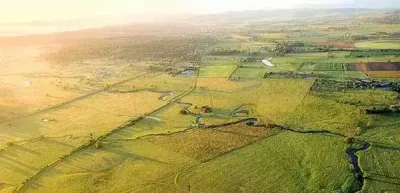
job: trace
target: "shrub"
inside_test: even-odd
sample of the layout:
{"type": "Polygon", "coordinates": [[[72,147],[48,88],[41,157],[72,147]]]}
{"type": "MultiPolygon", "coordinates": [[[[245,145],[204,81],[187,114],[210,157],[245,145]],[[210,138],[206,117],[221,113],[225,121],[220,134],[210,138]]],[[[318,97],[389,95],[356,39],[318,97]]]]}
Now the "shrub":
{"type": "Polygon", "coordinates": [[[101,146],[101,141],[99,140],[97,140],[94,145],[96,149],[100,149],[102,145],[101,146]]]}
{"type": "Polygon", "coordinates": [[[368,121],[366,126],[369,127],[371,127],[372,124],[370,120],[368,121]]]}
{"type": "Polygon", "coordinates": [[[345,143],[349,144],[352,143],[353,143],[354,139],[353,137],[345,137],[344,139],[345,143]]]}
{"type": "Polygon", "coordinates": [[[188,113],[188,111],[183,109],[181,111],[180,109],[180,114],[185,115],[189,114],[188,113]]]}

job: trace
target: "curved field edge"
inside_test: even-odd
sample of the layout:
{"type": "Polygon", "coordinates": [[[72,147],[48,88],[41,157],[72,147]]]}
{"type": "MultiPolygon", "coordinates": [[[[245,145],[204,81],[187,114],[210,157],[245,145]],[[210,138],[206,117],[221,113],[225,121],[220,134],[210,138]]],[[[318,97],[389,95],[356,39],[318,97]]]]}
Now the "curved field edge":
{"type": "MultiPolygon", "coordinates": [[[[168,146],[169,140],[158,140],[173,135],[186,135],[188,131],[181,133],[162,136],[151,136],[131,141],[122,141],[106,144],[104,150],[87,149],[75,156],[70,157],[67,161],[44,173],[25,190],[30,193],[30,187],[45,193],[55,189],[60,180],[68,183],[60,187],[59,192],[83,192],[83,190],[101,192],[103,186],[119,191],[125,187],[127,191],[134,192],[153,190],[157,192],[187,192],[187,188],[195,192],[235,192],[239,191],[254,192],[262,191],[275,192],[291,192],[325,190],[325,192],[338,191],[348,192],[354,190],[355,179],[347,163],[344,151],[346,146],[341,137],[326,135],[301,134],[292,132],[284,131],[279,134],[222,154],[214,158],[203,161],[197,159],[195,154],[182,153],[181,149],[187,144],[196,149],[197,145],[193,146],[186,140],[176,147],[168,146]],[[108,176],[113,182],[102,182],[97,176],[108,176]],[[82,187],[76,186],[76,182],[84,183],[82,187]],[[224,178],[225,175],[231,175],[235,178],[224,178]],[[262,182],[263,186],[256,186],[262,182]],[[159,172],[156,176],[153,172],[159,172]],[[292,182],[290,186],[286,182],[292,182]],[[253,189],[257,187],[265,189],[253,189]],[[86,181],[82,179],[91,179],[86,181]]],[[[227,137],[217,136],[211,139],[219,140],[227,137]]]]}
{"type": "Polygon", "coordinates": [[[347,163],[346,156],[344,153],[346,146],[340,137],[321,135],[300,134],[284,131],[278,135],[258,142],[239,150],[210,161],[192,169],[181,177],[180,182],[181,186],[189,187],[192,192],[237,192],[241,191],[250,192],[331,192],[335,191],[346,192],[351,192],[354,188],[355,181],[347,163]],[[224,176],[230,176],[230,178],[224,178],[224,176]]]}

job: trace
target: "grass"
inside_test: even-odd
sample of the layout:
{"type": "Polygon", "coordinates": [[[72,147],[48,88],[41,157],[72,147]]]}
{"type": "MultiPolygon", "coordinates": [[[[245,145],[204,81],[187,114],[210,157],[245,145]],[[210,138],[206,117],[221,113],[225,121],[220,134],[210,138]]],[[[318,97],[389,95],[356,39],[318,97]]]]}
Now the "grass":
{"type": "Polygon", "coordinates": [[[112,94],[103,92],[75,102],[37,114],[6,123],[0,125],[1,130],[0,137],[5,140],[0,140],[0,146],[3,147],[6,143],[35,138],[41,135],[48,137],[58,137],[67,135],[80,136],[87,136],[92,133],[95,136],[99,136],[132,119],[143,115],[165,104],[165,102],[158,100],[160,93],[143,92],[119,94],[112,94]]]}
{"type": "Polygon", "coordinates": [[[345,77],[355,78],[359,78],[362,79],[368,78],[368,77],[365,73],[358,71],[345,71],[344,73],[345,77]]]}
{"type": "Polygon", "coordinates": [[[362,191],[369,192],[397,192],[400,188],[400,162],[397,160],[400,160],[400,154],[398,146],[388,146],[376,144],[372,144],[371,148],[364,152],[360,153],[360,163],[365,173],[368,177],[365,181],[365,185],[362,191]]]}
{"type": "Polygon", "coordinates": [[[263,127],[250,127],[245,124],[247,123],[242,123],[238,124],[230,125],[227,126],[215,128],[215,130],[224,132],[237,134],[246,136],[259,137],[266,137],[271,136],[275,134],[277,134],[277,130],[269,128],[268,129],[263,127]]]}
{"type": "Polygon", "coordinates": [[[256,107],[255,111],[264,121],[271,120],[277,123],[281,123],[285,118],[288,114],[292,113],[301,102],[308,92],[313,83],[314,80],[310,79],[299,80],[291,79],[279,79],[275,80],[271,79],[264,82],[263,86],[258,90],[252,92],[249,98],[249,103],[255,103],[256,107]]]}
{"type": "Polygon", "coordinates": [[[400,41],[396,40],[379,40],[377,41],[373,41],[357,42],[356,44],[356,48],[371,49],[392,49],[396,50],[400,49],[400,41]]]}
{"type": "Polygon", "coordinates": [[[221,78],[227,78],[234,72],[237,67],[234,65],[231,65],[227,66],[208,66],[200,69],[200,77],[204,77],[221,78]]]}
{"type": "Polygon", "coordinates": [[[264,68],[238,68],[232,76],[234,78],[239,78],[237,77],[244,78],[262,78],[267,70],[264,68]]]}
{"type": "Polygon", "coordinates": [[[232,38],[242,40],[248,41],[248,40],[252,38],[250,37],[245,35],[239,34],[233,34],[229,36],[232,38]]]}
{"type": "MultiPolygon", "coordinates": [[[[242,105],[247,104],[255,104],[254,110],[256,114],[253,116],[258,116],[264,120],[272,120],[279,123],[284,120],[286,115],[294,111],[295,109],[301,102],[313,83],[312,79],[299,80],[291,79],[266,79],[253,86],[244,87],[239,90],[240,86],[243,85],[241,81],[237,82],[227,82],[226,85],[210,84],[209,91],[206,86],[205,89],[199,89],[182,99],[182,102],[186,102],[193,103],[193,107],[196,106],[200,107],[207,105],[215,109],[224,109],[232,112],[233,110],[242,105]],[[221,92],[228,88],[234,89],[238,88],[237,92],[231,93],[233,92],[221,92]],[[215,90],[222,86],[220,90],[215,90]],[[297,96],[294,99],[293,96],[297,96]]],[[[254,81],[244,81],[244,83],[254,83],[254,81]]]]}
{"type": "Polygon", "coordinates": [[[400,142],[400,133],[398,129],[398,125],[400,124],[399,120],[400,116],[396,114],[389,114],[387,115],[374,115],[369,117],[369,121],[370,120],[372,124],[370,128],[366,129],[361,137],[362,139],[370,142],[374,144],[382,145],[392,147],[396,147],[400,142]]]}
{"type": "Polygon", "coordinates": [[[280,33],[262,33],[264,34],[260,34],[259,36],[264,39],[267,40],[277,40],[282,39],[286,37],[286,34],[280,33]]]}
{"type": "MultiPolygon", "coordinates": [[[[172,184],[174,180],[168,181],[163,181],[192,166],[198,165],[198,161],[211,159],[224,153],[252,142],[260,137],[265,137],[274,134],[274,131],[266,129],[265,132],[257,132],[252,136],[246,136],[233,132],[227,132],[232,129],[230,127],[224,132],[213,130],[194,130],[168,135],[151,136],[145,137],[135,140],[110,140],[104,143],[101,149],[87,148],[68,158],[41,174],[39,180],[31,183],[27,186],[24,192],[36,191],[47,192],[58,190],[73,192],[86,190],[91,191],[116,191],[116,192],[141,189],[151,185],[152,188],[159,188],[165,191],[177,192],[176,187],[172,184]],[[84,179],[89,179],[77,186],[73,183],[84,179]],[[123,183],[119,180],[122,175],[124,178],[123,183]],[[61,184],[57,184],[57,182],[66,182],[61,184]],[[134,182],[135,186],[130,185],[134,182]]],[[[241,130],[246,129],[251,130],[253,129],[240,124],[241,130]]]]}
{"type": "Polygon", "coordinates": [[[188,128],[195,122],[196,118],[192,116],[184,115],[180,114],[180,110],[182,110],[185,105],[172,104],[167,107],[163,108],[155,113],[147,115],[150,117],[145,119],[141,120],[133,125],[116,132],[109,136],[109,139],[115,140],[116,139],[135,139],[146,135],[163,134],[171,133],[175,132],[182,131],[188,128]]]}
{"type": "Polygon", "coordinates": [[[314,69],[314,71],[344,71],[345,69],[345,65],[342,63],[319,63],[314,69]]]}
{"type": "Polygon", "coordinates": [[[244,90],[255,89],[261,85],[261,83],[257,81],[228,81],[227,79],[223,78],[201,78],[201,77],[197,79],[197,88],[200,90],[210,91],[225,92],[229,92],[233,93],[242,91],[244,90]]]}
{"type": "Polygon", "coordinates": [[[17,75],[13,76],[0,77],[2,84],[0,84],[0,105],[3,109],[0,113],[0,122],[12,118],[29,114],[72,99],[82,95],[94,89],[95,88],[89,88],[85,89],[85,85],[79,82],[79,78],[34,77],[17,75]],[[25,84],[25,82],[30,83],[32,84],[25,84]]]}
{"type": "MultiPolygon", "coordinates": [[[[255,141],[260,138],[256,135],[251,136],[249,135],[244,135],[238,134],[234,132],[229,132],[226,130],[221,130],[225,132],[223,132],[216,130],[209,130],[195,129],[183,133],[179,133],[167,136],[151,137],[149,139],[145,138],[144,139],[149,141],[154,144],[174,151],[201,162],[212,159],[222,154],[246,145],[255,141]]],[[[269,131],[266,136],[275,132],[269,131]]],[[[247,129],[252,131],[252,127],[247,129]]],[[[242,125],[241,127],[247,127],[242,125]]],[[[242,129],[246,130],[245,128],[242,129]]]]}
{"type": "Polygon", "coordinates": [[[0,125],[3,129],[0,134],[1,138],[6,139],[1,141],[0,145],[12,144],[11,146],[2,152],[2,159],[1,164],[5,164],[3,168],[6,175],[2,175],[5,181],[18,186],[26,179],[35,174],[48,164],[52,163],[60,157],[67,155],[73,150],[89,140],[82,141],[80,137],[100,136],[136,117],[138,117],[159,107],[165,103],[157,99],[160,94],[156,93],[146,92],[119,94],[112,94],[103,92],[89,97],[73,103],[18,120],[19,121],[0,125]],[[14,141],[28,140],[44,135],[44,139],[29,141],[21,144],[14,141]],[[72,136],[69,138],[63,138],[63,136],[72,136]]]}
{"type": "Polygon", "coordinates": [[[85,191],[94,192],[120,192],[137,190],[150,185],[167,189],[172,186],[163,187],[164,183],[162,179],[174,174],[187,165],[197,164],[194,160],[174,152],[162,147],[157,146],[142,140],[136,141],[118,141],[106,144],[104,143],[101,149],[88,148],[72,156],[41,174],[38,180],[28,184],[22,192],[52,192],[56,191],[69,192],[81,192],[85,191]]]}
{"type": "Polygon", "coordinates": [[[276,192],[311,191],[347,191],[352,189],[353,178],[348,168],[343,152],[346,146],[341,138],[299,134],[284,132],[273,137],[265,139],[247,146],[245,145],[260,137],[270,136],[274,131],[252,131],[252,137],[248,135],[247,127],[238,125],[234,127],[220,128],[221,131],[205,130],[195,130],[163,136],[151,136],[131,141],[109,141],[104,143],[101,149],[88,148],[81,151],[42,173],[38,179],[29,183],[23,192],[48,192],[61,190],[67,192],[94,191],[98,192],[109,191],[154,190],[172,192],[185,192],[189,187],[191,191],[210,192],[220,191],[229,192],[235,192],[242,190],[249,192],[261,191],[276,192]],[[233,178],[224,178],[220,175],[231,175],[233,178]],[[217,167],[223,173],[214,173],[217,167]],[[206,161],[202,165],[197,161],[206,161]],[[78,187],[75,182],[81,182],[78,187]],[[215,179],[219,179],[217,185],[215,179]],[[285,183],[291,181],[290,185],[285,183]],[[326,152],[330,152],[327,156],[326,152]]]}
{"type": "MultiPolygon", "coordinates": [[[[361,12],[354,23],[346,14],[324,15],[323,20],[316,15],[308,19],[298,18],[294,20],[254,19],[248,20],[247,16],[215,21],[224,29],[210,28],[213,24],[191,28],[164,25],[129,28],[123,37],[108,32],[87,31],[85,35],[95,39],[77,38],[80,32],[56,41],[48,47],[14,46],[21,44],[32,44],[27,37],[5,38],[6,45],[1,47],[0,76],[0,192],[12,192],[23,184],[20,192],[226,192],[355,192],[358,187],[345,152],[348,146],[341,137],[325,134],[302,134],[270,128],[248,126],[244,123],[209,129],[203,125],[217,125],[248,118],[257,118],[260,124],[274,123],[299,130],[328,131],[345,135],[371,143],[369,150],[358,152],[360,166],[366,176],[364,192],[395,192],[400,188],[399,133],[400,116],[394,113],[382,115],[365,115],[364,110],[373,106],[387,106],[399,103],[397,93],[384,90],[365,90],[340,87],[343,83],[336,81],[372,78],[389,78],[394,82],[400,77],[398,72],[371,72],[347,71],[347,65],[357,63],[399,61],[398,25],[378,24],[373,20],[363,21],[361,12]],[[299,43],[295,50],[281,57],[272,57],[276,42],[299,43]],[[281,75],[262,78],[267,72],[301,72],[312,77],[281,75]],[[98,90],[99,92],[57,107],[52,106],[98,90]],[[88,140],[99,137],[102,148],[96,149],[88,140]],[[142,76],[104,90],[110,85],[138,75],[142,76]],[[192,66],[196,68],[191,75],[178,74],[183,70],[192,66]],[[259,61],[268,57],[275,67],[267,67],[259,61]],[[52,64],[39,60],[39,54],[53,60],[52,64]],[[201,106],[211,106],[212,113],[202,113],[201,106]],[[323,83],[313,88],[315,77],[323,83]],[[190,91],[177,101],[171,99],[190,91]],[[367,39],[353,44],[353,38],[367,39]],[[160,39],[160,31],[168,31],[160,39]],[[28,115],[44,108],[48,110],[28,115]],[[24,81],[32,81],[31,85],[25,85],[24,81]],[[180,113],[187,108],[191,113],[180,113]],[[252,62],[241,62],[245,58],[252,62]]],[[[39,38],[47,38],[54,41],[54,35],[44,35],[39,38]]],[[[118,35],[123,33],[125,28],[118,28],[118,35]]]]}
{"type": "Polygon", "coordinates": [[[194,192],[299,192],[332,192],[336,191],[343,192],[351,191],[354,179],[348,167],[344,151],[345,145],[341,139],[326,136],[304,135],[284,132],[272,137],[258,142],[212,160],[190,170],[185,173],[178,181],[181,187],[194,192]]]}
{"type": "Polygon", "coordinates": [[[398,102],[397,95],[395,92],[386,90],[345,90],[347,91],[339,92],[322,92],[316,93],[317,96],[322,98],[336,101],[340,103],[345,103],[353,105],[364,106],[368,107],[375,106],[388,106],[399,103],[398,102]]]}
{"type": "Polygon", "coordinates": [[[375,78],[400,78],[400,72],[398,71],[367,71],[368,77],[375,78]]]}
{"type": "Polygon", "coordinates": [[[89,136],[78,138],[66,136],[68,137],[52,138],[40,138],[29,141],[14,144],[5,150],[1,151],[0,162],[0,173],[3,173],[0,177],[0,182],[17,186],[26,179],[38,172],[46,165],[51,163],[58,158],[71,152],[75,148],[88,141],[89,140],[89,136]]]}
{"type": "Polygon", "coordinates": [[[302,65],[306,64],[323,62],[325,61],[327,57],[327,53],[307,53],[303,54],[288,54],[283,57],[274,57],[269,61],[277,67],[271,68],[267,69],[271,69],[271,71],[297,71],[302,65]]]}
{"type": "Polygon", "coordinates": [[[347,104],[337,103],[333,101],[320,98],[310,95],[306,96],[301,104],[297,106],[295,110],[291,114],[289,114],[283,124],[293,128],[301,128],[309,130],[328,130],[333,132],[340,133],[348,135],[356,135],[356,128],[360,126],[361,122],[366,122],[366,117],[362,111],[347,104]]]}
{"type": "Polygon", "coordinates": [[[188,90],[192,86],[193,78],[191,77],[182,77],[184,76],[174,77],[163,74],[149,74],[144,76],[125,83],[117,86],[111,89],[111,91],[118,92],[131,92],[143,90],[166,91],[178,91],[182,92],[188,90]]]}

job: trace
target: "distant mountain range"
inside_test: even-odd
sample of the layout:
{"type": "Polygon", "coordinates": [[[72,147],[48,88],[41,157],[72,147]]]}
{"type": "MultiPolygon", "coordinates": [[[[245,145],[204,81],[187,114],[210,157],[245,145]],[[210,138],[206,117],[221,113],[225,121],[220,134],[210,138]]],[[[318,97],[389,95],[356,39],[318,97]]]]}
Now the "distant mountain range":
{"type": "MultiPolygon", "coordinates": [[[[87,18],[76,20],[52,21],[36,21],[20,23],[0,23],[0,36],[18,36],[32,34],[40,34],[67,31],[71,31],[109,26],[139,23],[204,23],[216,23],[229,21],[240,21],[254,18],[277,19],[285,19],[323,17],[334,19],[339,19],[353,17],[361,13],[388,12],[400,14],[400,9],[379,9],[375,6],[377,9],[367,8],[335,8],[315,9],[309,8],[277,10],[278,9],[243,11],[235,11],[216,14],[200,15],[176,15],[154,14],[134,15],[110,17],[87,18]]],[[[360,7],[364,4],[379,4],[372,0],[355,0],[347,4],[348,6],[360,3],[360,7]]],[[[382,0],[382,6],[389,4],[393,0],[382,0]]],[[[400,4],[400,0],[399,3],[395,2],[394,5],[400,4]]]]}
{"type": "Polygon", "coordinates": [[[178,20],[182,17],[188,17],[186,16],[173,15],[153,14],[147,14],[135,15],[131,14],[133,15],[102,17],[85,18],[73,20],[49,21],[33,21],[29,22],[9,23],[0,23],[0,36],[18,36],[32,34],[38,34],[51,33],[65,31],[73,31],[83,29],[87,29],[103,27],[109,26],[122,25],[134,23],[152,23],[169,22],[178,20]]]}
{"type": "Polygon", "coordinates": [[[339,1],[342,5],[340,6],[345,7],[359,7],[377,9],[399,9],[400,7],[400,1],[398,0],[352,0],[344,2],[339,1]]]}

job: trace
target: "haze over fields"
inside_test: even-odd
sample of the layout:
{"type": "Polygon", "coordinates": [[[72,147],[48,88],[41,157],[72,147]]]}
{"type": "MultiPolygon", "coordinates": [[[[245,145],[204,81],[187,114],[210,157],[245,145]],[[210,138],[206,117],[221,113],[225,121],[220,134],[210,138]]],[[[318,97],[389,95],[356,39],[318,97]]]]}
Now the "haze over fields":
{"type": "Polygon", "coordinates": [[[88,0],[84,1],[76,0],[38,0],[34,1],[26,0],[0,0],[0,36],[11,36],[35,33],[47,33],[61,31],[66,31],[114,25],[142,22],[155,22],[178,21],[184,18],[194,17],[200,14],[214,14],[232,11],[255,10],[293,9],[308,8],[323,8],[327,9],[340,8],[356,8],[379,9],[387,8],[394,9],[400,7],[400,2],[396,0],[383,0],[379,1],[373,0],[283,0],[279,1],[271,0],[253,0],[241,1],[219,0],[129,0],[88,0]]]}

